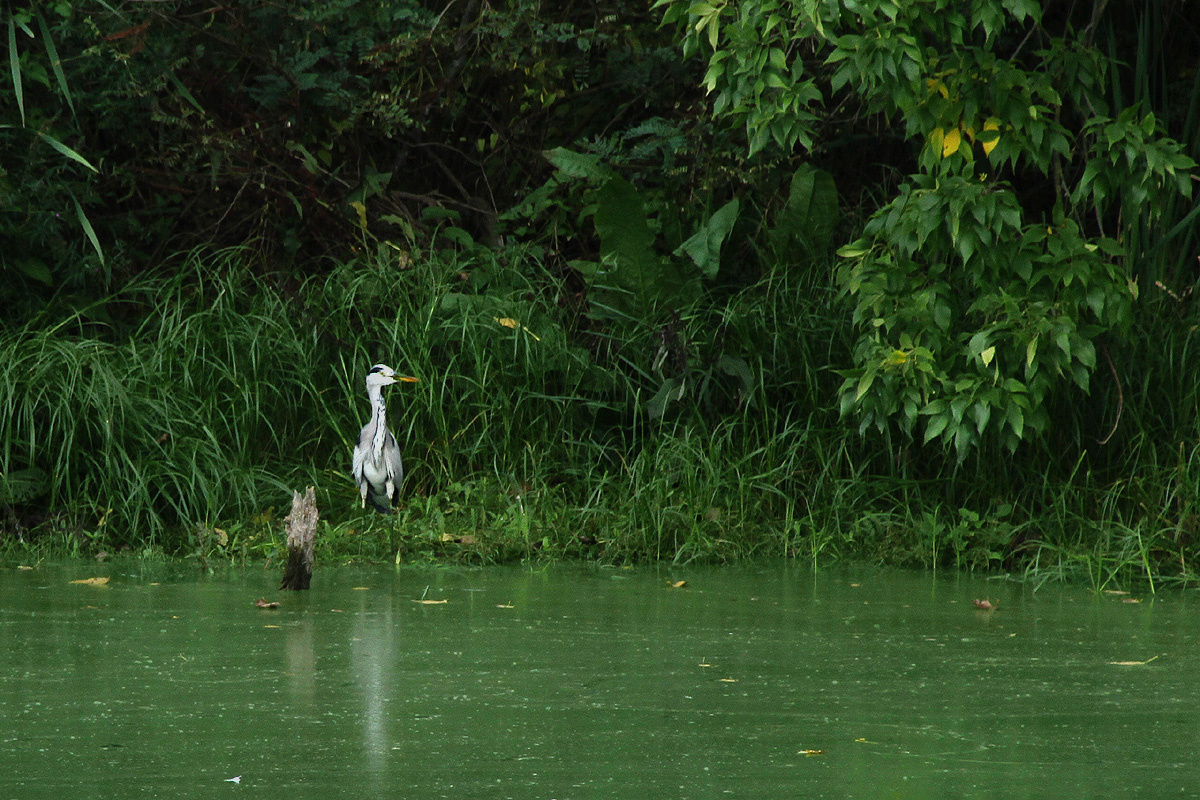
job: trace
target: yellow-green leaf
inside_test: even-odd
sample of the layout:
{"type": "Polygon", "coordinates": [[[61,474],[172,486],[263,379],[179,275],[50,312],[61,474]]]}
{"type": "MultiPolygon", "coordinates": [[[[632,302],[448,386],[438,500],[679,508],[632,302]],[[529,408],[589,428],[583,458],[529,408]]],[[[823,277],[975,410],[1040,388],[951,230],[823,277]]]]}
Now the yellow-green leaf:
{"type": "Polygon", "coordinates": [[[944,158],[956,153],[960,145],[962,135],[959,129],[953,129],[945,133],[942,143],[942,157],[944,158]]]}
{"type": "MultiPolygon", "coordinates": [[[[984,151],[985,155],[989,155],[995,147],[999,140],[999,134],[993,138],[982,142],[982,148],[984,151]]],[[[999,131],[999,121],[994,116],[985,121],[983,128],[984,132],[991,131],[999,131]]]]}

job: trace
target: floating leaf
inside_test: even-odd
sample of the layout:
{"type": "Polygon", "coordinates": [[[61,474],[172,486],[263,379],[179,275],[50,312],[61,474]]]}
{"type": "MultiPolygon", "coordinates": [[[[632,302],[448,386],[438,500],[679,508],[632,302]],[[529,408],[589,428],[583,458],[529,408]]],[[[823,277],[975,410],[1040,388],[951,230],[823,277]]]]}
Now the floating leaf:
{"type": "Polygon", "coordinates": [[[260,598],[255,601],[255,605],[259,608],[268,609],[276,609],[280,604],[276,601],[268,601],[264,598],[260,598]]]}
{"type": "Polygon", "coordinates": [[[93,577],[91,578],[74,580],[69,582],[72,584],[95,586],[104,586],[111,580],[107,577],[93,577]]]}
{"type": "Polygon", "coordinates": [[[1111,665],[1126,666],[1138,666],[1147,665],[1160,657],[1157,655],[1155,656],[1143,661],[1111,661],[1106,663],[1111,665]]]}
{"type": "Polygon", "coordinates": [[[819,756],[824,754],[824,751],[819,749],[805,749],[798,751],[799,754],[803,754],[807,757],[819,756]]]}
{"type": "Polygon", "coordinates": [[[721,682],[731,683],[735,683],[738,682],[738,679],[728,678],[722,678],[718,680],[721,682]]]}
{"type": "Polygon", "coordinates": [[[976,607],[982,610],[989,611],[995,610],[996,606],[991,603],[990,599],[976,599],[972,601],[976,607]]]}
{"type": "Polygon", "coordinates": [[[687,580],[671,581],[668,580],[668,586],[671,588],[682,588],[687,585],[687,580]]]}
{"type": "Polygon", "coordinates": [[[515,608],[515,606],[511,604],[496,604],[497,609],[498,608],[502,608],[509,609],[515,608]]]}
{"type": "Polygon", "coordinates": [[[437,600],[423,599],[414,599],[413,602],[429,605],[440,604],[444,604],[448,603],[448,599],[437,600]]]}

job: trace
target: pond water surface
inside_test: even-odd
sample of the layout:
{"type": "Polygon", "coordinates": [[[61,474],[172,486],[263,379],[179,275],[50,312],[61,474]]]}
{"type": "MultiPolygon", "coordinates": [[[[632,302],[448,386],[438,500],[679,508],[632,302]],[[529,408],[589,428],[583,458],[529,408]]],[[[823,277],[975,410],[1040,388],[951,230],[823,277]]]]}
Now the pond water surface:
{"type": "Polygon", "coordinates": [[[1200,616],[1190,592],[1134,597],[1052,586],[1038,591],[1007,581],[854,568],[812,573],[778,567],[609,569],[566,566],[469,570],[318,567],[310,592],[279,593],[277,570],[246,569],[205,576],[178,567],[154,570],[129,563],[0,571],[0,800],[79,797],[280,798],[1153,798],[1200,796],[1200,616]],[[87,577],[109,577],[104,587],[70,583],[87,577]],[[997,608],[981,612],[972,601],[985,597],[997,608]],[[271,610],[255,607],[259,597],[281,603],[271,610]]]}

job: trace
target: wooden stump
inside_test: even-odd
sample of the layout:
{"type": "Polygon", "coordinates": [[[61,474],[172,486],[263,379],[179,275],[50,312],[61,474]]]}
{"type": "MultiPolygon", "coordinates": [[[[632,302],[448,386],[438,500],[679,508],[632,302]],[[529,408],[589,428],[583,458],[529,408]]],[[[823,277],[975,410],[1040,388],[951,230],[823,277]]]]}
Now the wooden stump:
{"type": "Polygon", "coordinates": [[[294,492],[291,512],[284,520],[287,534],[288,558],[280,588],[292,590],[307,590],[310,586],[313,564],[313,548],[319,515],[315,500],[315,489],[309,486],[303,498],[299,492],[294,492]]]}

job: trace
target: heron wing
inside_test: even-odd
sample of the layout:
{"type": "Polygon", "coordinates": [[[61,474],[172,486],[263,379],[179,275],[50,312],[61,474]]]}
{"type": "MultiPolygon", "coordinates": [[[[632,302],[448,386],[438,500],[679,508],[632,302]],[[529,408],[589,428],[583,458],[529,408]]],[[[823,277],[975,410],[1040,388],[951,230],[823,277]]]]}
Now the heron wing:
{"type": "Polygon", "coordinates": [[[366,463],[370,456],[371,443],[373,436],[373,426],[370,424],[362,428],[353,452],[352,463],[352,475],[356,483],[361,487],[366,480],[365,471],[366,463]]]}
{"type": "MultiPolygon", "coordinates": [[[[383,455],[386,470],[394,485],[398,488],[403,478],[403,467],[401,454],[397,442],[389,430],[384,441],[383,455]]],[[[397,490],[392,499],[394,505],[399,501],[399,491],[397,490]]]]}

